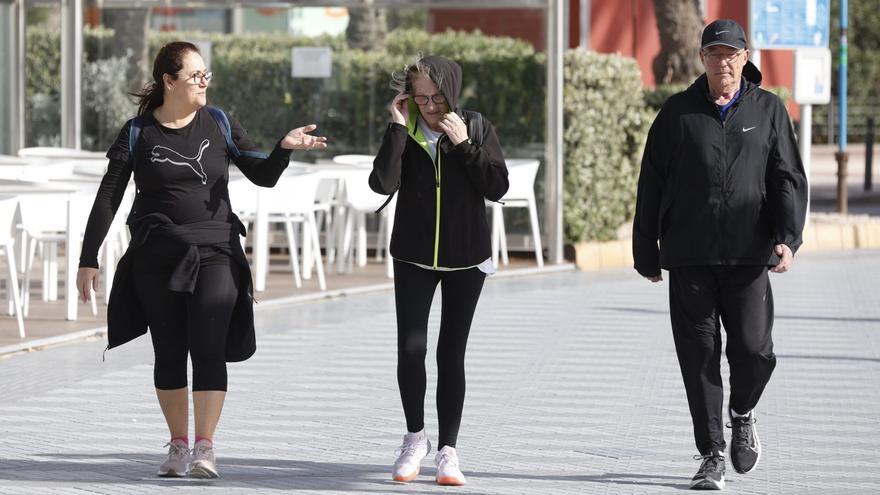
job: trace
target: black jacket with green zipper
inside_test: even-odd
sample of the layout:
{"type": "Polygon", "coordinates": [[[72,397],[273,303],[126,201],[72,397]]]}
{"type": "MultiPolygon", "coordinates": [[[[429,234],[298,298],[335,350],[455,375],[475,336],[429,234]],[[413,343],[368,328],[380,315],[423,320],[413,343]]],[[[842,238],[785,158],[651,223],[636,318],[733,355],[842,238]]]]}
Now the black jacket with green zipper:
{"type": "Polygon", "coordinates": [[[702,265],[776,265],[780,259],[774,252],[774,245],[786,244],[794,253],[800,245],[806,210],[807,183],[789,115],[779,97],[758,87],[762,76],[754,66],[746,66],[738,100],[729,108],[725,121],[720,118],[717,106],[710,96],[706,74],[699,77],[688,89],[669,98],[655,120],[649,133],[642,161],[633,231],[633,252],[636,271],[645,276],[660,276],[660,268],[702,265]]]}
{"type": "MultiPolygon", "coordinates": [[[[508,190],[508,174],[499,140],[491,123],[483,117],[483,136],[479,145],[471,138],[454,147],[446,135],[439,137],[436,163],[427,150],[427,142],[417,126],[418,109],[410,100],[408,126],[391,123],[384,135],[369,181],[370,186],[375,192],[386,195],[397,192],[397,202],[390,248],[391,255],[396,259],[434,267],[457,268],[476,266],[491,257],[490,236],[484,199],[498,201],[508,190]]],[[[434,80],[441,80],[439,86],[450,108],[463,115],[457,104],[461,86],[461,70],[457,64],[439,57],[426,57],[422,62],[430,65],[434,80]]]]}

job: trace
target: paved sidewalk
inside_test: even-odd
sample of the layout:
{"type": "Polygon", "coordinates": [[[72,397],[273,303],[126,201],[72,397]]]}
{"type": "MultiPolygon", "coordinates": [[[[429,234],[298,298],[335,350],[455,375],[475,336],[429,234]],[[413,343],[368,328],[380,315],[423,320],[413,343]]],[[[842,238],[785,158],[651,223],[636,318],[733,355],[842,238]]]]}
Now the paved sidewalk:
{"type": "MultiPolygon", "coordinates": [[[[151,351],[146,337],[112,352],[101,362],[102,341],[86,342],[0,360],[0,494],[87,493],[120,494],[205,491],[212,493],[278,493],[635,494],[680,493],[697,468],[690,424],[669,328],[665,284],[652,285],[625,270],[489,280],[478,310],[468,354],[468,394],[458,450],[470,484],[457,489],[434,486],[429,459],[418,481],[405,486],[389,482],[389,466],[405,428],[396,387],[393,298],[389,292],[318,303],[265,307],[258,312],[259,352],[252,360],[230,366],[230,394],[217,438],[220,481],[167,480],[154,477],[166,440],[164,424],[152,390],[151,351]]],[[[750,494],[874,494],[880,492],[880,347],[880,250],[804,254],[789,275],[773,275],[777,313],[775,334],[779,365],[758,410],[758,428],[766,450],[757,471],[743,477],[729,469],[728,493],[750,494]]],[[[429,385],[426,420],[432,440],[437,433],[432,389],[429,385]]],[[[429,384],[435,381],[432,346],[429,350],[429,384]]],[[[429,341],[435,342],[438,319],[434,313],[429,341]]]]}

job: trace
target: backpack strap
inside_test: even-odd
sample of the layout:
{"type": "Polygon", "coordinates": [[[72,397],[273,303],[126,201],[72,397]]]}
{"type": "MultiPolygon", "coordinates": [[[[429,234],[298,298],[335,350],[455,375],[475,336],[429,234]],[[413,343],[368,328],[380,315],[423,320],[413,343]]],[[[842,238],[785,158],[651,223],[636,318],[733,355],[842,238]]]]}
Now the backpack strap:
{"type": "Polygon", "coordinates": [[[129,154],[129,158],[128,162],[131,169],[134,170],[136,165],[136,159],[135,148],[143,126],[143,115],[138,115],[131,120],[129,131],[128,148],[129,154]]]}
{"type": "Polygon", "coordinates": [[[395,191],[391,193],[383,203],[374,213],[378,214],[379,213],[391,202],[399,188],[399,183],[396,190],[395,188],[395,191]]]}
{"type": "Polygon", "coordinates": [[[256,151],[240,151],[234,143],[231,132],[231,125],[225,113],[219,108],[208,106],[206,108],[220,128],[226,142],[228,152],[235,158],[242,156],[262,159],[266,159],[269,155],[265,153],[256,151]]]}
{"type": "Polygon", "coordinates": [[[479,112],[467,110],[462,110],[462,112],[466,118],[469,138],[473,144],[480,145],[482,144],[483,134],[483,117],[479,112]]]}

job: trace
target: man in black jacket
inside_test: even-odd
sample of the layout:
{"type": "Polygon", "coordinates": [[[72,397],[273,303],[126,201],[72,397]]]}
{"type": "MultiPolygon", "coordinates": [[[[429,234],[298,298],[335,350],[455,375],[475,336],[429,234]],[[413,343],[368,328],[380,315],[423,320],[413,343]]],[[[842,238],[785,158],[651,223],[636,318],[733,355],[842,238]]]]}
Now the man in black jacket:
{"type": "Polygon", "coordinates": [[[755,429],[754,409],[776,365],[772,342],[773,300],[767,270],[782,274],[791,267],[794,253],[800,245],[806,207],[807,184],[789,116],[782,102],[773,94],[760,88],[761,74],[749,60],[744,31],[735,21],[723,19],[711,23],[703,30],[700,57],[706,71],[686,90],[668,99],[651,127],[642,160],[633,233],[634,269],[654,283],[662,280],[661,267],[669,271],[671,321],[676,350],[685,385],[701,465],[690,486],[697,489],[721,489],[724,485],[723,385],[720,372],[721,322],[727,333],[727,354],[730,370],[731,461],[736,472],[746,473],[755,468],[762,450],[755,429]]]}

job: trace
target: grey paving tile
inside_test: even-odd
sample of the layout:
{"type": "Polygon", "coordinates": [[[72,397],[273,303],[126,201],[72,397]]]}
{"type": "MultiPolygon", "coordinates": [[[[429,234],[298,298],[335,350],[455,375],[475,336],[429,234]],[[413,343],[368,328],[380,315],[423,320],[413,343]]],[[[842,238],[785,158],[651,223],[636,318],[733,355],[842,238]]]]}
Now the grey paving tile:
{"type": "MultiPolygon", "coordinates": [[[[258,308],[259,353],[249,361],[229,366],[230,392],[216,441],[221,480],[163,480],[152,476],[162,457],[165,429],[152,389],[152,351],[146,338],[102,355],[104,342],[88,342],[0,360],[0,494],[96,494],[188,492],[255,493],[655,494],[680,492],[697,467],[689,419],[668,323],[666,286],[648,284],[626,269],[595,274],[573,273],[488,281],[477,311],[468,352],[468,393],[458,450],[470,485],[454,489],[434,486],[428,460],[419,481],[404,486],[388,481],[389,465],[404,428],[395,379],[394,299],[389,292],[310,304],[258,308]]],[[[766,449],[759,468],[745,477],[729,471],[728,492],[748,494],[871,494],[880,492],[880,299],[875,282],[880,263],[878,250],[801,255],[791,273],[772,277],[778,315],[774,332],[779,365],[759,407],[759,430],[766,449]]],[[[426,424],[432,439],[437,434],[433,384],[436,379],[432,345],[429,349],[426,424]]],[[[431,316],[430,342],[435,341],[440,312],[431,316]]]]}

